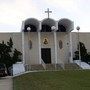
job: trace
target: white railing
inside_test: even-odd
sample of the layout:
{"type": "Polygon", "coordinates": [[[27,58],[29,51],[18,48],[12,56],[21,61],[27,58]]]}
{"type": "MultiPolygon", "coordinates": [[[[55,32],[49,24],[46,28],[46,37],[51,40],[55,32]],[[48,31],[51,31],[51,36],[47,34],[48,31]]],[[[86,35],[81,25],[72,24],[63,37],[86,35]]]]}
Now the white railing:
{"type": "Polygon", "coordinates": [[[30,71],[31,70],[31,66],[29,64],[25,64],[25,71],[30,71]]]}
{"type": "Polygon", "coordinates": [[[44,69],[46,70],[46,66],[45,62],[41,59],[41,63],[44,69]]]}
{"type": "Polygon", "coordinates": [[[56,63],[54,64],[55,70],[57,70],[57,64],[56,63]]]}
{"type": "Polygon", "coordinates": [[[64,70],[65,68],[65,64],[63,63],[61,63],[61,66],[64,70]]]}

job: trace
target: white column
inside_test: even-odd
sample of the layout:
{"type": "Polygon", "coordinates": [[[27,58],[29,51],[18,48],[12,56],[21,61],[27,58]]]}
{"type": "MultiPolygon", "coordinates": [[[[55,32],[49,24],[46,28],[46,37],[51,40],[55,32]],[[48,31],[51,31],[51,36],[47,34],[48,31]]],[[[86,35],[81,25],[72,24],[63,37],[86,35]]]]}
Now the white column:
{"type": "Polygon", "coordinates": [[[22,33],[22,56],[23,58],[22,59],[24,60],[22,61],[24,65],[25,63],[25,57],[24,44],[24,30],[23,32],[24,28],[24,21],[22,21],[22,25],[21,29],[22,33]]]}
{"type": "Polygon", "coordinates": [[[22,52],[23,60],[23,64],[25,64],[25,56],[24,45],[24,32],[22,30],[22,52]]]}
{"type": "Polygon", "coordinates": [[[39,45],[38,43],[39,49],[39,64],[41,64],[41,34],[39,30],[38,33],[38,39],[39,45]]]}
{"type": "Polygon", "coordinates": [[[70,32],[69,36],[70,34],[70,56],[69,54],[70,59],[70,63],[73,63],[73,57],[72,48],[73,50],[72,43],[72,33],[70,32]]]}
{"type": "Polygon", "coordinates": [[[21,31],[25,30],[24,29],[24,25],[25,21],[22,21],[21,31]]]}
{"type": "Polygon", "coordinates": [[[56,31],[54,31],[54,37],[55,49],[55,62],[57,65],[57,40],[56,31]]]}
{"type": "Polygon", "coordinates": [[[58,21],[56,21],[56,30],[58,30],[58,21]]]}

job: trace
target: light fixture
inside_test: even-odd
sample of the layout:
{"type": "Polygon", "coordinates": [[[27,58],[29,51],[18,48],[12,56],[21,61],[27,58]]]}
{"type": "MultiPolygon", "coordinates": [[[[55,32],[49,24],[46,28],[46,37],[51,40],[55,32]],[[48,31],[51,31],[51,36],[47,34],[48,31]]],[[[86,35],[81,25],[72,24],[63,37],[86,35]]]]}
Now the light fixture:
{"type": "Polygon", "coordinates": [[[28,29],[26,30],[31,31],[31,28],[29,27],[26,28],[28,29]]]}
{"type": "Polygon", "coordinates": [[[57,31],[55,26],[53,26],[51,27],[52,31],[57,31]]]}
{"type": "Polygon", "coordinates": [[[80,28],[78,25],[76,28],[79,32],[80,28]]]}

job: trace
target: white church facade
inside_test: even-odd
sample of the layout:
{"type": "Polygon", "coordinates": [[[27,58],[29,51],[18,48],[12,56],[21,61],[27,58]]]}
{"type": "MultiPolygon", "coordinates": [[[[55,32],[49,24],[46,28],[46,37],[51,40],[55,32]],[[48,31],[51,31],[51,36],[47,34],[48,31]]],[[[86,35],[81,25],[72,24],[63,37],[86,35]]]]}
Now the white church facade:
{"type": "Polygon", "coordinates": [[[56,21],[50,18],[47,18],[41,21],[38,21],[38,20],[34,18],[30,18],[30,19],[25,20],[22,25],[22,42],[23,48],[22,46],[23,50],[23,60],[25,64],[41,64],[41,63],[43,59],[44,63],[48,64],[63,63],[72,62],[69,54],[70,54],[71,47],[69,46],[72,46],[68,44],[70,44],[70,33],[73,29],[74,28],[73,21],[63,18],[65,19],[61,19],[57,21],[56,21]]]}

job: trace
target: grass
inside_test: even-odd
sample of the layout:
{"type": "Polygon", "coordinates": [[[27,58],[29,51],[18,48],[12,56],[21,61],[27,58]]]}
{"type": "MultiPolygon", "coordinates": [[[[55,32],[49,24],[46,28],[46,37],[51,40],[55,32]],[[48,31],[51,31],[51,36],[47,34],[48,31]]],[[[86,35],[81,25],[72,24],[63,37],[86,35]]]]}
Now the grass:
{"type": "Polygon", "coordinates": [[[13,79],[14,89],[15,90],[90,90],[90,71],[88,70],[73,70],[75,71],[71,70],[63,70],[61,71],[52,71],[40,72],[36,72],[30,73],[16,77],[13,79]]]}

